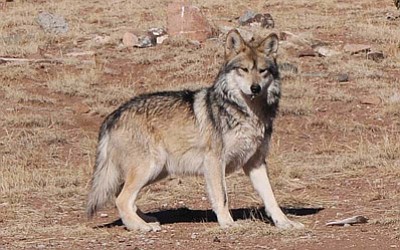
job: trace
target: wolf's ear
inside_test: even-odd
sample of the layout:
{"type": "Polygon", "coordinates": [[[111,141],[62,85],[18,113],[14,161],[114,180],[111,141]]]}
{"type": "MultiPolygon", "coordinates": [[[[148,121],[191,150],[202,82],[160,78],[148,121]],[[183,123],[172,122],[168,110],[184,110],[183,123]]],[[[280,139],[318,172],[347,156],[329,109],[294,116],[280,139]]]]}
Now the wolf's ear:
{"type": "Polygon", "coordinates": [[[245,46],[245,43],[239,32],[235,29],[234,29],[230,31],[229,32],[227,35],[225,49],[225,56],[226,58],[230,58],[238,54],[242,51],[245,46]]]}
{"type": "Polygon", "coordinates": [[[258,47],[258,50],[268,55],[273,54],[271,55],[276,55],[278,48],[279,41],[278,37],[275,33],[271,33],[268,37],[263,40],[258,47]]]}

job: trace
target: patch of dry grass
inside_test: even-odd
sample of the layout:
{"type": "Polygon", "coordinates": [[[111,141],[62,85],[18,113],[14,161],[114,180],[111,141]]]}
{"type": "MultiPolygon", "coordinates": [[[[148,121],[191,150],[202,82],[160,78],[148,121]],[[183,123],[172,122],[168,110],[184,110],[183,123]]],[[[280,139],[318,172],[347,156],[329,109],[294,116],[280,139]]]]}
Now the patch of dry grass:
{"type": "Polygon", "coordinates": [[[314,87],[309,84],[301,78],[296,78],[294,79],[287,79],[282,85],[282,98],[280,108],[280,112],[283,116],[288,115],[295,115],[302,116],[312,114],[315,109],[314,104],[314,100],[316,92],[315,93],[314,87]]]}
{"type": "MultiPolygon", "coordinates": [[[[139,1],[87,2],[62,0],[39,3],[28,1],[13,1],[0,23],[0,56],[41,57],[42,51],[58,57],[74,50],[95,50],[98,59],[95,65],[82,65],[78,59],[59,65],[0,64],[0,102],[3,106],[0,135],[0,223],[8,242],[15,248],[33,248],[43,245],[47,247],[78,248],[85,246],[99,248],[120,246],[116,239],[122,237],[133,239],[132,248],[143,240],[139,234],[117,229],[93,229],[82,220],[87,186],[92,170],[97,140],[97,126],[87,126],[88,121],[99,120],[134,95],[147,91],[192,88],[211,85],[223,60],[223,36],[198,46],[185,39],[171,39],[166,43],[153,48],[119,50],[118,45],[122,34],[128,30],[145,30],[151,27],[166,27],[165,1],[139,1]],[[65,35],[57,36],[44,33],[34,21],[40,9],[65,16],[71,30],[65,35]],[[76,101],[90,105],[91,114],[81,114],[68,110],[76,101]],[[96,35],[110,35],[113,41],[103,47],[91,41],[96,35]],[[107,75],[102,68],[108,65],[117,70],[117,74],[107,75]],[[46,93],[35,91],[35,87],[46,88],[46,93]]],[[[275,31],[288,30],[305,35],[311,39],[326,39],[330,47],[340,49],[344,43],[366,43],[384,51],[387,58],[379,63],[357,56],[344,55],[330,58],[294,58],[288,55],[280,56],[279,62],[292,62],[302,71],[336,74],[342,72],[349,73],[351,81],[342,87],[330,83],[328,78],[303,77],[299,74],[284,73],[282,85],[281,125],[275,130],[269,162],[269,175],[278,200],[282,206],[314,207],[333,203],[332,197],[314,191],[331,187],[333,178],[339,183],[349,177],[363,177],[367,170],[376,169],[376,177],[362,193],[368,202],[378,201],[384,204],[393,204],[399,197],[398,187],[392,183],[400,174],[398,167],[400,163],[399,111],[399,32],[398,27],[378,16],[389,8],[375,5],[365,8],[368,1],[357,3],[301,0],[284,3],[278,0],[245,2],[237,0],[228,2],[195,0],[212,22],[232,20],[231,25],[236,26],[235,18],[248,9],[271,13],[276,23],[275,31]],[[381,105],[371,106],[371,117],[383,119],[379,126],[376,120],[352,119],[352,114],[328,109],[326,117],[317,112],[316,107],[334,105],[355,105],[353,101],[365,95],[379,96],[382,101],[381,105]]],[[[166,181],[151,185],[143,190],[138,202],[143,208],[157,210],[185,205],[197,209],[210,209],[202,178],[173,177],[166,181]]],[[[297,231],[283,232],[261,221],[250,220],[239,222],[240,227],[223,231],[215,228],[205,230],[204,237],[217,236],[234,238],[241,242],[262,236],[296,242],[314,235],[309,231],[297,231]]],[[[262,205],[244,173],[237,173],[228,177],[227,182],[231,209],[262,205]]],[[[399,228],[399,212],[391,209],[375,221],[375,225],[392,228],[399,228]]],[[[187,225],[166,225],[168,232],[187,225]]],[[[310,217],[294,218],[310,225],[310,217]]],[[[398,232],[391,230],[390,237],[399,238],[398,232]]],[[[155,234],[165,242],[170,239],[166,236],[155,234]]],[[[353,108],[352,112],[359,114],[364,111],[353,108]]]]}

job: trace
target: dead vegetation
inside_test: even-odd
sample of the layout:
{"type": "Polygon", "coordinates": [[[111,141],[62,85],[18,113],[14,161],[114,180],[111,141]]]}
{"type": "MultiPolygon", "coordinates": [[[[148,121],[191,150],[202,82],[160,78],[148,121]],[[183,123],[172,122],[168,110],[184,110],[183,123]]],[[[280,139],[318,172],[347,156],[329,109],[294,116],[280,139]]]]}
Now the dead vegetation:
{"type": "MultiPolygon", "coordinates": [[[[111,2],[81,1],[16,1],[8,2],[0,12],[0,56],[20,58],[62,58],[68,52],[93,50],[96,55],[92,64],[80,63],[80,58],[65,64],[0,63],[0,125],[0,248],[38,248],[42,247],[67,248],[157,248],[164,245],[173,248],[220,248],[253,249],[268,244],[271,248],[290,249],[294,247],[313,248],[330,245],[334,249],[345,248],[347,243],[330,238],[349,238],[359,248],[367,246],[398,247],[400,220],[399,206],[400,146],[400,46],[399,21],[389,21],[384,18],[386,12],[394,12],[391,2],[313,1],[298,0],[287,3],[278,0],[245,2],[241,1],[194,1],[214,25],[230,19],[231,26],[246,9],[270,13],[275,20],[277,32],[286,30],[326,42],[330,48],[339,49],[348,43],[366,43],[383,52],[387,58],[378,63],[361,56],[344,54],[334,57],[299,57],[281,52],[279,60],[297,65],[299,73],[283,72],[283,94],[281,112],[277,122],[269,160],[271,180],[279,201],[284,207],[311,208],[325,207],[320,213],[296,217],[307,226],[308,230],[297,232],[282,232],[255,218],[239,222],[239,228],[221,232],[212,220],[201,223],[166,223],[161,234],[143,234],[125,231],[122,227],[92,228],[118,219],[113,205],[104,210],[107,216],[90,222],[83,217],[86,195],[93,165],[98,128],[104,116],[133,95],[149,91],[209,86],[223,61],[222,37],[210,40],[200,46],[184,39],[171,39],[163,45],[147,49],[119,48],[119,39],[125,30],[145,30],[152,27],[166,27],[165,1],[115,1],[111,2]],[[70,32],[60,36],[44,33],[36,23],[35,18],[41,9],[64,15],[70,26],[70,32]],[[351,216],[356,212],[366,214],[371,220],[370,224],[340,230],[324,228],[324,222],[344,214],[351,216]],[[101,46],[92,39],[97,35],[111,37],[110,42],[101,46]],[[339,83],[336,79],[338,73],[349,73],[349,82],[339,83]],[[357,241],[359,237],[380,238],[369,245],[357,241]]],[[[175,177],[148,187],[142,192],[139,204],[145,212],[169,211],[181,207],[208,212],[210,208],[205,195],[203,179],[175,177]]],[[[261,204],[243,173],[236,173],[228,178],[229,198],[232,209],[256,207],[261,204]]]]}

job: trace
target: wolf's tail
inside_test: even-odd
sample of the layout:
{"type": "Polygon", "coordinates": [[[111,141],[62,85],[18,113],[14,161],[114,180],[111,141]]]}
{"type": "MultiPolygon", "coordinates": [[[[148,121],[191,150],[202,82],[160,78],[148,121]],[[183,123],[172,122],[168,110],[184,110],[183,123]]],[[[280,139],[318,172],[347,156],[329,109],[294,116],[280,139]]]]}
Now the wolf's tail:
{"type": "Polygon", "coordinates": [[[100,135],[97,151],[96,161],[93,175],[91,183],[91,190],[88,197],[87,210],[86,210],[88,218],[92,218],[95,212],[100,208],[107,202],[116,194],[119,189],[120,185],[121,172],[120,169],[111,158],[109,144],[110,136],[108,131],[106,131],[100,135]]]}

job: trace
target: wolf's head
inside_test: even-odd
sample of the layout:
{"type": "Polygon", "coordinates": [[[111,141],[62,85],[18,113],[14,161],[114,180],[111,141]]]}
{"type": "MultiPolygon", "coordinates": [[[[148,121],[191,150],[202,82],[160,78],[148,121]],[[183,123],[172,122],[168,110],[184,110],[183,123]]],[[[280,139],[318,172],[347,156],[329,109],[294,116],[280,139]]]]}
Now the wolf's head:
{"type": "Polygon", "coordinates": [[[225,48],[225,58],[224,73],[229,84],[233,84],[235,88],[238,88],[244,95],[252,98],[261,95],[265,96],[270,94],[268,89],[275,86],[269,86],[279,79],[278,67],[276,63],[276,55],[278,47],[278,38],[276,34],[271,34],[259,43],[254,45],[251,45],[245,42],[237,30],[231,30],[227,36],[225,48]]]}

